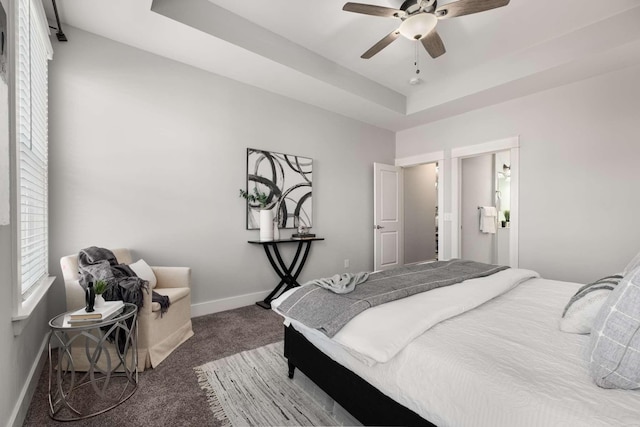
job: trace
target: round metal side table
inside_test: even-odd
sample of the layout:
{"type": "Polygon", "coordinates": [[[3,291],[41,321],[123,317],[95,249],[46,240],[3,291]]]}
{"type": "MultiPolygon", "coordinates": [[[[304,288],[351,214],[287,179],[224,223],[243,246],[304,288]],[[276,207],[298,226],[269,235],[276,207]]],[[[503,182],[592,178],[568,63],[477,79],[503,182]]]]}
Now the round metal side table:
{"type": "Polygon", "coordinates": [[[138,387],[137,355],[137,308],[135,304],[125,303],[124,307],[118,312],[106,319],[93,322],[69,323],[69,312],[58,315],[49,322],[50,330],[48,344],[49,368],[49,382],[48,395],[51,418],[60,421],[68,421],[88,418],[105,412],[116,407],[132,396],[138,387]],[[87,372],[77,372],[73,358],[86,357],[85,364],[88,360],[87,372]]]}

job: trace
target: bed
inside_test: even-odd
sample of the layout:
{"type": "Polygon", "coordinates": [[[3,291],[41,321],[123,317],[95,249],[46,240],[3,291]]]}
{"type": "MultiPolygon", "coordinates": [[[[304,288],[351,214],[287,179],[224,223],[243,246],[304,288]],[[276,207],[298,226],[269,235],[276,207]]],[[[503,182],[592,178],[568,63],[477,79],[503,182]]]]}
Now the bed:
{"type": "MultiPolygon", "coordinates": [[[[356,316],[331,338],[322,332],[285,315],[285,356],[289,362],[289,376],[299,369],[364,425],[509,426],[640,426],[640,390],[603,389],[594,384],[588,368],[589,335],[564,333],[557,327],[565,306],[582,284],[543,279],[530,270],[508,269],[491,275],[432,290],[368,309],[356,316]],[[478,298],[474,293],[478,284],[498,289],[478,298]],[[434,316],[430,313],[448,305],[454,299],[456,307],[434,316]]],[[[272,308],[283,316],[279,306],[296,290],[291,290],[274,301],[272,308]]]]}

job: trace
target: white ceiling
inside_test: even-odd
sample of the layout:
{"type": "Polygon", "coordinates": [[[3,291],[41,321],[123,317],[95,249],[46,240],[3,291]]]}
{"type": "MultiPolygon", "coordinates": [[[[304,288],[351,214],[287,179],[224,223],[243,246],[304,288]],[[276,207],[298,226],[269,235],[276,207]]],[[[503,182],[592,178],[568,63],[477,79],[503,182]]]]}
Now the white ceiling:
{"type": "MultiPolygon", "coordinates": [[[[433,60],[419,45],[418,56],[423,84],[412,87],[407,81],[415,75],[415,42],[400,38],[369,60],[360,59],[361,54],[398,26],[400,20],[343,12],[344,1],[328,0],[56,0],[63,23],[188,64],[384,128],[396,131],[624,67],[640,63],[640,2],[633,0],[594,1],[590,0],[512,0],[508,6],[477,14],[439,21],[437,29],[448,52],[433,60]]],[[[371,0],[364,3],[398,8],[402,0],[371,0]]],[[[53,17],[50,0],[43,0],[49,16],[53,17]]]]}

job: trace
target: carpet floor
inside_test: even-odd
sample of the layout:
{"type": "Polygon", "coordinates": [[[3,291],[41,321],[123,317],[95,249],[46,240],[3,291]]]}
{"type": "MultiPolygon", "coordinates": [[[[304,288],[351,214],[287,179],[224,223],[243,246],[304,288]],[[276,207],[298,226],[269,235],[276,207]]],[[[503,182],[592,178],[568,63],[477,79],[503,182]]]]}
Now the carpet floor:
{"type": "Polygon", "coordinates": [[[89,419],[69,423],[53,421],[48,414],[47,386],[48,382],[48,366],[43,370],[23,426],[112,426],[116,425],[139,426],[147,425],[160,426],[221,426],[221,422],[215,421],[208,403],[206,395],[200,387],[194,368],[214,360],[283,340],[283,331],[282,318],[273,312],[254,305],[195,318],[192,321],[195,335],[182,345],[154,369],[149,369],[139,374],[139,387],[135,394],[128,400],[119,406],[105,413],[89,419]]]}

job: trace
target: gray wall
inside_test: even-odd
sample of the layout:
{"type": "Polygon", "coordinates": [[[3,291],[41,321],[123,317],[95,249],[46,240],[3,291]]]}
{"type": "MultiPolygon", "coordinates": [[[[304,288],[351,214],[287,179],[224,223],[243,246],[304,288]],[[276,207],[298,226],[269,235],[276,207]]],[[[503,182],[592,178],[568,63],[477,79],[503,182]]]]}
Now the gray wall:
{"type": "Polygon", "coordinates": [[[480,228],[480,211],[477,206],[495,206],[493,195],[494,179],[494,154],[488,154],[469,158],[461,159],[461,202],[460,206],[461,218],[461,258],[486,263],[496,263],[494,258],[496,239],[495,234],[481,233],[480,228]]]}
{"type": "Polygon", "coordinates": [[[404,260],[406,264],[435,259],[436,255],[435,228],[435,217],[437,201],[437,190],[435,186],[436,178],[436,163],[431,163],[412,167],[404,168],[403,174],[404,194],[404,260]]]}
{"type": "MultiPolygon", "coordinates": [[[[640,73],[640,67],[636,66],[593,78],[400,132],[396,135],[396,154],[398,158],[440,150],[450,156],[450,149],[520,135],[520,220],[519,251],[521,267],[534,269],[549,278],[586,282],[620,271],[640,249],[640,229],[637,225],[640,203],[636,188],[640,180],[640,128],[637,121],[640,116],[640,88],[637,77],[640,73]]],[[[450,179],[445,182],[445,212],[450,212],[450,179]]]]}
{"type": "MultiPolygon", "coordinates": [[[[175,62],[74,28],[66,28],[70,42],[55,44],[55,57],[50,67],[50,211],[51,233],[50,258],[51,271],[59,273],[59,258],[87,246],[128,247],[151,265],[190,265],[193,275],[192,303],[196,304],[267,291],[279,281],[260,247],[246,242],[258,238],[259,230],[245,230],[245,205],[237,190],[245,187],[247,146],[314,158],[313,231],[327,240],[314,244],[300,282],[346,271],[372,270],[373,256],[373,162],[393,163],[395,150],[393,133],[175,62]],[[350,268],[345,271],[343,259],[350,258],[350,268]]],[[[64,309],[61,281],[54,285],[58,296],[58,310],[64,309]]]]}

